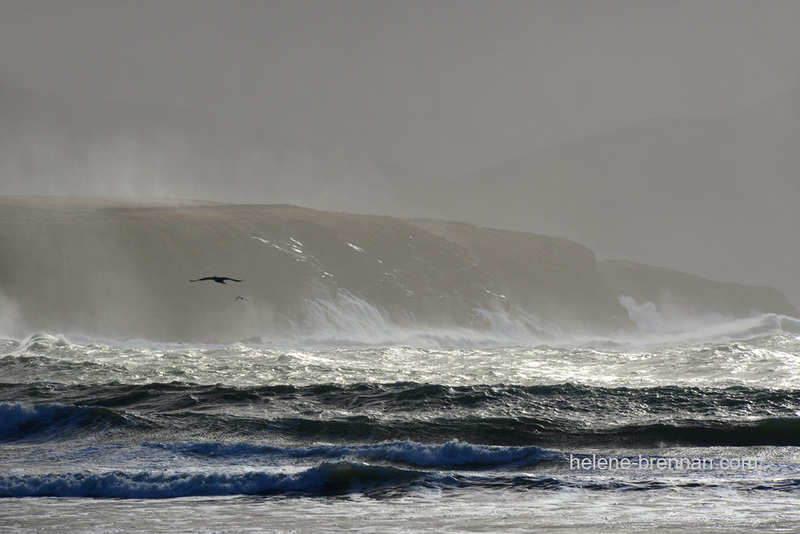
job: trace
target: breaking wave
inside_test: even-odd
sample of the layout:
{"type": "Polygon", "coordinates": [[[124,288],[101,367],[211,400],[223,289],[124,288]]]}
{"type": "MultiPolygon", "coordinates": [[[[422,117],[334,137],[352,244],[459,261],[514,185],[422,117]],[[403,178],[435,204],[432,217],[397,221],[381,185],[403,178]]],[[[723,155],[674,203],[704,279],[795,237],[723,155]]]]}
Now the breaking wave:
{"type": "Polygon", "coordinates": [[[318,465],[295,473],[254,471],[229,472],[116,471],[97,473],[58,473],[39,475],[18,474],[0,475],[0,497],[39,497],[44,496],[69,497],[158,499],[197,496],[260,495],[282,493],[306,493],[328,495],[358,491],[418,478],[423,473],[391,467],[349,462],[331,462],[318,465]]]}
{"type": "Polygon", "coordinates": [[[671,343],[680,342],[687,342],[691,343],[740,340],[780,334],[800,334],[800,319],[772,313],[755,313],[749,317],[738,318],[715,315],[696,317],[687,314],[683,317],[667,319],[660,313],[652,302],[639,303],[631,297],[623,296],[619,300],[637,326],[637,331],[632,335],[624,335],[619,338],[629,341],[647,341],[671,343]]]}

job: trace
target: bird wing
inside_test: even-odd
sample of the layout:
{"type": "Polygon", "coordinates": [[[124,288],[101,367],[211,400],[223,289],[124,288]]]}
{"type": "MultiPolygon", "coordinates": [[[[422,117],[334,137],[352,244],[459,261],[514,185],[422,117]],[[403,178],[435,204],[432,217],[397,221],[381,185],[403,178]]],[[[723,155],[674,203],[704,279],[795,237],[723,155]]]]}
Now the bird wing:
{"type": "Polygon", "coordinates": [[[235,279],[227,277],[221,277],[221,280],[228,280],[236,282],[242,282],[242,280],[235,279]]]}
{"type": "Polygon", "coordinates": [[[206,277],[202,278],[193,280],[190,280],[190,282],[202,281],[209,280],[214,280],[214,277],[206,277]]]}

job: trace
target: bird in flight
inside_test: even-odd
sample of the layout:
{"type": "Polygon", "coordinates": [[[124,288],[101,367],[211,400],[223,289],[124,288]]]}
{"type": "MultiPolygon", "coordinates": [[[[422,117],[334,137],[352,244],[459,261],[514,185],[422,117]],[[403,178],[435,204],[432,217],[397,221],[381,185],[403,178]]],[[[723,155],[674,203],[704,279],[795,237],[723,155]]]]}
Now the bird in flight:
{"type": "Polygon", "coordinates": [[[228,277],[212,276],[201,278],[200,279],[190,280],[190,282],[204,281],[208,280],[212,280],[215,282],[223,284],[228,280],[235,282],[242,282],[242,280],[235,279],[228,277]]]}
{"type": "Polygon", "coordinates": [[[247,302],[249,302],[250,301],[246,298],[242,296],[238,296],[237,295],[236,300],[243,300],[247,302]]]}

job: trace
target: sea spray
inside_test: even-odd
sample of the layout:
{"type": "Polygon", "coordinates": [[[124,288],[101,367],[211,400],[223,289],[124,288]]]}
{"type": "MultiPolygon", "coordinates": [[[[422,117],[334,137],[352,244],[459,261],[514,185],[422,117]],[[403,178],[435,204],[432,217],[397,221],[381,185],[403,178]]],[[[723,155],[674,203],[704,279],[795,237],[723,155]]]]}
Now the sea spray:
{"type": "Polygon", "coordinates": [[[358,523],[383,530],[385,518],[400,519],[404,529],[489,530],[512,515],[520,532],[542,519],[573,529],[582,527],[585,518],[612,518],[613,526],[650,528],[665,517],[680,518],[679,530],[705,523],[714,527],[794,527],[800,520],[797,510],[800,395],[800,341],[794,319],[769,315],[726,323],[719,333],[693,343],[684,332],[636,339],[559,340],[545,344],[468,346],[428,348],[416,346],[343,345],[339,339],[310,346],[295,340],[290,343],[169,344],[133,339],[118,341],[40,334],[24,340],[0,342],[0,521],[10,530],[159,530],[166,516],[172,530],[260,530],[266,525],[281,530],[325,531],[358,523]],[[84,514],[90,500],[93,514],[84,514]]]}

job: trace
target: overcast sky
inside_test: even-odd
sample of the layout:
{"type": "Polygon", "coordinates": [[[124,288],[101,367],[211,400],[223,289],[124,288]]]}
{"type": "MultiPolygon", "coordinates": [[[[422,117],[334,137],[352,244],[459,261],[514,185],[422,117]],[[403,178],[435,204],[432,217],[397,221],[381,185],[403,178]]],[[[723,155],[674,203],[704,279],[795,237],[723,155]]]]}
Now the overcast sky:
{"type": "Polygon", "coordinates": [[[262,125],[273,132],[440,176],[457,176],[559,142],[650,117],[712,117],[724,115],[800,85],[800,1],[637,0],[521,1],[499,0],[289,0],[285,1],[199,0],[0,0],[0,86],[177,106],[262,125]]]}

